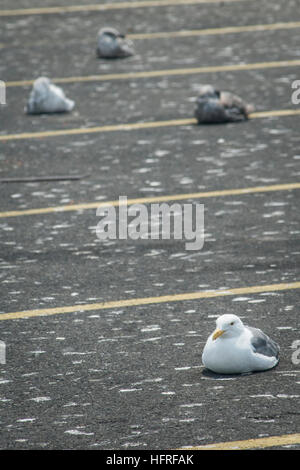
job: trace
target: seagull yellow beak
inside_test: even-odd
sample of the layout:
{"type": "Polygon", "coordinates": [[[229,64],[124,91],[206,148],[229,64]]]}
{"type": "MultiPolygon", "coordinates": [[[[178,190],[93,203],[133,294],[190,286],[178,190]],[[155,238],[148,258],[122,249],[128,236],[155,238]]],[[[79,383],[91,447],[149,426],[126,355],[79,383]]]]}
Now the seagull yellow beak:
{"type": "Polygon", "coordinates": [[[215,340],[219,337],[225,333],[225,331],[220,329],[216,329],[214,333],[213,334],[212,339],[215,340]]]}

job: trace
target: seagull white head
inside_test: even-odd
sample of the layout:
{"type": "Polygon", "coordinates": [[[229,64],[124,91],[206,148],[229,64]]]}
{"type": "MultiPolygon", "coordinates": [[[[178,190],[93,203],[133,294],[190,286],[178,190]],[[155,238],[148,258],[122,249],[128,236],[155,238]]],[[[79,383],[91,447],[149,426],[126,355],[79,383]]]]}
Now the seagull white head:
{"type": "Polygon", "coordinates": [[[231,314],[225,314],[221,316],[216,320],[216,325],[217,327],[213,334],[212,339],[215,340],[224,334],[224,338],[229,337],[239,336],[242,331],[243,331],[244,327],[243,323],[239,317],[235,315],[231,314]]]}

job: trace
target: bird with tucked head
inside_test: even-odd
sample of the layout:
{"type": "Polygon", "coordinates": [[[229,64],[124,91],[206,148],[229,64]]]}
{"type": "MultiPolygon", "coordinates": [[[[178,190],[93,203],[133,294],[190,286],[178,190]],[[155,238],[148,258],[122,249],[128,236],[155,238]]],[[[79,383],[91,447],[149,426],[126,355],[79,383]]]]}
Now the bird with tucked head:
{"type": "Polygon", "coordinates": [[[221,123],[242,121],[248,119],[249,115],[253,110],[253,106],[248,104],[238,96],[232,93],[217,90],[211,85],[202,85],[200,88],[196,104],[195,115],[199,124],[206,124],[221,123]]]}
{"type": "Polygon", "coordinates": [[[97,53],[98,57],[103,58],[122,58],[132,56],[134,53],[134,49],[132,41],[128,39],[124,35],[114,28],[108,27],[99,29],[101,30],[98,32],[97,41],[97,53]]]}

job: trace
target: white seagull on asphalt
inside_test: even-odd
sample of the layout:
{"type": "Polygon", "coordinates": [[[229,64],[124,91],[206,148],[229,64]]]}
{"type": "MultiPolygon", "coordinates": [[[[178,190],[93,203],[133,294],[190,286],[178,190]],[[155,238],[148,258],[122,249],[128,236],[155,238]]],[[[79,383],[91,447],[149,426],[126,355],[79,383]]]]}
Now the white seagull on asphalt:
{"type": "Polygon", "coordinates": [[[216,320],[216,329],[209,337],[203,350],[202,359],[203,365],[207,368],[216,373],[227,374],[238,374],[271,369],[277,365],[279,361],[279,346],[263,332],[259,329],[247,326],[246,327],[238,316],[231,314],[224,314],[216,320]]]}
{"type": "Polygon", "coordinates": [[[40,77],[34,81],[32,90],[29,97],[25,110],[26,114],[58,113],[71,111],[75,107],[75,102],[71,100],[66,97],[64,91],[59,87],[53,84],[49,78],[45,77],[40,77]]]}
{"type": "Polygon", "coordinates": [[[98,57],[103,58],[109,59],[118,58],[123,58],[128,57],[134,55],[134,49],[132,41],[130,40],[123,34],[114,28],[108,27],[99,29],[101,30],[98,32],[97,41],[97,53],[98,57]]]}

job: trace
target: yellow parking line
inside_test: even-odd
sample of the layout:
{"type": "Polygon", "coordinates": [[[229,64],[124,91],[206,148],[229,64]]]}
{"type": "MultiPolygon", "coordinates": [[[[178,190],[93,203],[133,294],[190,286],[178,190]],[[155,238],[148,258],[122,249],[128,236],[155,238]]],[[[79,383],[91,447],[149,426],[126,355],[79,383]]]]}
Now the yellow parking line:
{"type": "Polygon", "coordinates": [[[255,112],[250,115],[251,119],[257,118],[276,117],[282,117],[295,115],[299,115],[300,113],[300,109],[296,109],[292,110],[290,109],[286,109],[288,110],[278,110],[262,112],[255,112]]]}
{"type": "Polygon", "coordinates": [[[178,120],[166,121],[142,122],[141,123],[125,124],[111,125],[99,126],[87,128],[78,128],[68,129],[49,131],[35,132],[15,134],[3,135],[0,136],[0,141],[17,140],[22,139],[40,138],[58,136],[77,135],[82,134],[97,133],[119,131],[128,131],[140,129],[151,128],[163,127],[168,126],[179,126],[191,124],[195,124],[197,120],[193,119],[176,119],[178,120]]]}
{"type": "Polygon", "coordinates": [[[217,28],[211,28],[196,30],[183,30],[166,32],[146,33],[140,33],[128,34],[127,37],[134,40],[155,39],[186,37],[194,36],[211,35],[216,35],[233,34],[247,32],[267,31],[271,31],[283,29],[292,29],[300,27],[300,22],[281,22],[279,23],[263,24],[240,26],[233,26],[217,28]]]}
{"type": "MultiPolygon", "coordinates": [[[[300,64],[300,59],[294,60],[276,61],[245,64],[238,64],[214,66],[208,66],[188,68],[167,69],[161,70],[136,72],[108,74],[84,76],[74,76],[58,78],[52,78],[53,82],[62,84],[71,83],[102,81],[123,80],[145,78],[153,78],[167,76],[202,74],[232,71],[243,71],[275,68],[298,67],[300,64]]],[[[6,87],[11,87],[28,86],[33,84],[34,80],[23,80],[19,81],[8,81],[5,83],[6,87]]]]}
{"type": "Polygon", "coordinates": [[[34,317],[47,316],[59,314],[72,313],[76,312],[97,311],[107,309],[131,307],[144,305],[191,300],[195,300],[212,298],[245,294],[254,294],[266,292],[274,292],[287,290],[300,289],[300,282],[293,282],[291,283],[284,283],[237,288],[225,290],[220,289],[211,291],[204,291],[189,293],[168,295],[156,297],[138,298],[87,304],[81,304],[63,307],[38,309],[23,311],[0,314],[0,320],[7,320],[34,317]]]}
{"type": "Polygon", "coordinates": [[[33,8],[0,10],[0,17],[8,16],[31,15],[56,14],[59,13],[71,13],[92,11],[92,12],[109,10],[124,9],[131,9],[149,7],[171,6],[175,5],[206,4],[225,3],[240,2],[246,0],[150,0],[146,1],[140,0],[139,1],[125,2],[119,2],[103,4],[79,5],[67,6],[47,7],[33,8]]]}
{"type": "MultiPolygon", "coordinates": [[[[278,22],[280,23],[258,24],[242,26],[232,26],[216,28],[211,28],[192,30],[164,31],[161,32],[137,33],[126,34],[127,37],[135,41],[141,40],[166,39],[172,38],[174,39],[186,37],[193,37],[211,35],[219,35],[234,34],[252,32],[266,32],[270,31],[296,29],[300,27],[300,22],[278,22]]],[[[22,43],[22,47],[30,47],[36,44],[31,42],[27,43],[22,43]]],[[[8,43],[6,44],[0,43],[0,48],[12,47],[8,43]]],[[[48,41],[39,41],[38,45],[48,44],[48,41]]]]}
{"type": "Polygon", "coordinates": [[[184,447],[181,449],[188,450],[194,450],[192,451],[201,450],[241,450],[273,447],[300,444],[300,434],[299,433],[295,434],[291,434],[251,439],[228,442],[215,443],[213,444],[196,446],[188,447],[184,447]]]}
{"type": "MultiPolygon", "coordinates": [[[[158,203],[172,201],[182,201],[192,199],[207,198],[242,195],[265,192],[284,191],[288,191],[296,189],[300,189],[300,182],[290,183],[273,185],[252,187],[201,192],[172,195],[148,197],[127,199],[127,205],[138,204],[158,203]]],[[[115,207],[119,206],[119,200],[112,200],[112,201],[84,203],[61,206],[56,206],[44,208],[28,209],[0,212],[0,218],[44,214],[62,212],[94,209],[101,207],[113,206],[115,207]]]]}
{"type": "MultiPolygon", "coordinates": [[[[192,125],[196,125],[197,123],[196,119],[192,118],[188,118],[184,119],[179,119],[163,121],[142,122],[138,123],[113,125],[99,126],[87,128],[78,128],[58,130],[12,134],[0,135],[0,141],[20,140],[29,139],[51,137],[75,135],[95,133],[99,133],[121,131],[129,131],[143,129],[167,127],[192,125]]],[[[276,110],[264,112],[256,112],[249,115],[250,119],[273,117],[280,117],[298,115],[300,114],[300,109],[288,109],[286,110],[276,110]]]]}

